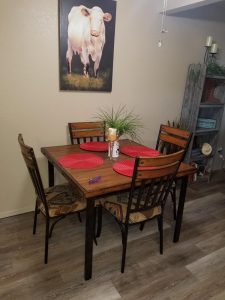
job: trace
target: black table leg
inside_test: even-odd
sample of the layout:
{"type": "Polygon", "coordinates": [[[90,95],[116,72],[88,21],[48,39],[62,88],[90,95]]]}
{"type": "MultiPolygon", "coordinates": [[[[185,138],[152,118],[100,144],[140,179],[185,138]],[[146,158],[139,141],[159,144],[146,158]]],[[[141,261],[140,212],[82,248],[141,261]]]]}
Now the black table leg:
{"type": "Polygon", "coordinates": [[[183,215],[184,206],[186,194],[188,178],[188,176],[183,176],[185,177],[182,177],[180,193],[179,197],[179,201],[177,215],[175,228],[173,242],[178,242],[179,240],[183,215]]]}
{"type": "Polygon", "coordinates": [[[94,199],[89,199],[87,200],[86,217],[86,226],[85,245],[85,265],[84,276],[85,280],[87,280],[91,279],[92,275],[92,268],[93,248],[93,243],[95,228],[95,220],[94,199]]]}
{"type": "Polygon", "coordinates": [[[52,163],[48,161],[48,169],[49,183],[49,187],[54,186],[54,167],[52,163]]]}

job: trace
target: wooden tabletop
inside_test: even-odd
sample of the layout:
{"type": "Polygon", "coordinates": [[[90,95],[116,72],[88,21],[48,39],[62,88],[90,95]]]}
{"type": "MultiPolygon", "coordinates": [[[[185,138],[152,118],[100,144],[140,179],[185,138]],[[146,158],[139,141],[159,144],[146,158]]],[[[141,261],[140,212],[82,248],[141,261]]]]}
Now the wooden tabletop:
{"type": "MultiPolygon", "coordinates": [[[[118,161],[121,161],[127,159],[133,159],[121,153],[116,160],[110,160],[107,152],[97,152],[87,151],[80,149],[79,145],[62,145],[64,146],[42,147],[41,151],[53,165],[57,168],[59,172],[71,182],[78,186],[81,191],[87,199],[93,197],[105,195],[114,192],[125,190],[129,188],[131,181],[131,177],[124,176],[119,174],[113,170],[113,164],[118,161]],[[104,159],[103,165],[90,169],[72,169],[63,167],[57,160],[64,155],[73,154],[75,153],[92,153],[98,155],[104,159]],[[101,179],[98,183],[90,184],[88,180],[97,176],[101,176],[101,179]]],[[[182,163],[180,167],[178,172],[177,177],[181,177],[192,174],[196,172],[196,168],[188,164],[182,163]]],[[[130,145],[139,145],[132,141],[126,140],[120,140],[120,147],[130,145]]]]}

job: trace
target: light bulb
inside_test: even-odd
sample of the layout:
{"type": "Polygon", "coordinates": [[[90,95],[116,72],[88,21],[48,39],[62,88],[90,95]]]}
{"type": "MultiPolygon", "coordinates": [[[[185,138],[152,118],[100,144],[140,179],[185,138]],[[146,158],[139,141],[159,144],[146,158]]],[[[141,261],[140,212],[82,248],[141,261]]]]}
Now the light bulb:
{"type": "Polygon", "coordinates": [[[161,48],[162,46],[162,40],[159,40],[158,43],[158,47],[161,48]]]}

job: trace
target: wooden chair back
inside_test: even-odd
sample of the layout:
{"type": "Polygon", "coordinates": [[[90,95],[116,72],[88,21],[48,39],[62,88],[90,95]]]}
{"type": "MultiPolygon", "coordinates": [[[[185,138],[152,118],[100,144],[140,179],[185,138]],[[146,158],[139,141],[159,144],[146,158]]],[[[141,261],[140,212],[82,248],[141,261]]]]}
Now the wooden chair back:
{"type": "Polygon", "coordinates": [[[48,214],[48,208],[43,185],[38,166],[34,152],[33,148],[25,144],[21,133],[18,136],[18,141],[20,146],[21,152],[28,170],[34,187],[36,193],[39,198],[43,203],[45,208],[46,214],[48,214]]]}
{"type": "Polygon", "coordinates": [[[186,154],[187,150],[191,140],[192,135],[189,131],[178,128],[171,127],[166,125],[161,125],[160,128],[158,136],[156,145],[156,149],[162,153],[163,154],[170,154],[179,151],[179,150],[184,149],[186,154]]]}
{"type": "Polygon", "coordinates": [[[136,157],[130,192],[129,196],[127,212],[125,224],[129,222],[129,217],[130,213],[143,212],[151,209],[152,208],[160,206],[162,211],[164,207],[168,194],[181,162],[183,158],[185,151],[181,150],[176,153],[154,157],[136,157]]]}
{"type": "Polygon", "coordinates": [[[106,123],[98,121],[100,122],[80,122],[68,123],[69,130],[70,136],[71,144],[79,144],[84,142],[93,141],[105,141],[105,124],[106,123]]]}

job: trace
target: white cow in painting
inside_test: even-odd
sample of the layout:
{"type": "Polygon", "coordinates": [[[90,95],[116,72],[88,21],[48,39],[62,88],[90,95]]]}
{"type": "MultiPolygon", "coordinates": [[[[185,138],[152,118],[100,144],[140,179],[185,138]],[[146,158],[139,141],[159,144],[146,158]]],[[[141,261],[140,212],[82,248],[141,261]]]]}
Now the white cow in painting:
{"type": "Polygon", "coordinates": [[[104,21],[108,22],[112,20],[112,15],[109,13],[104,13],[101,8],[96,6],[90,9],[82,5],[78,6],[73,6],[68,16],[68,47],[66,57],[68,64],[68,71],[71,75],[71,65],[73,54],[78,54],[84,67],[83,68],[83,73],[87,78],[89,73],[88,71],[90,63],[89,60],[89,54],[94,64],[94,76],[97,77],[100,62],[105,42],[105,26],[104,21]]]}

